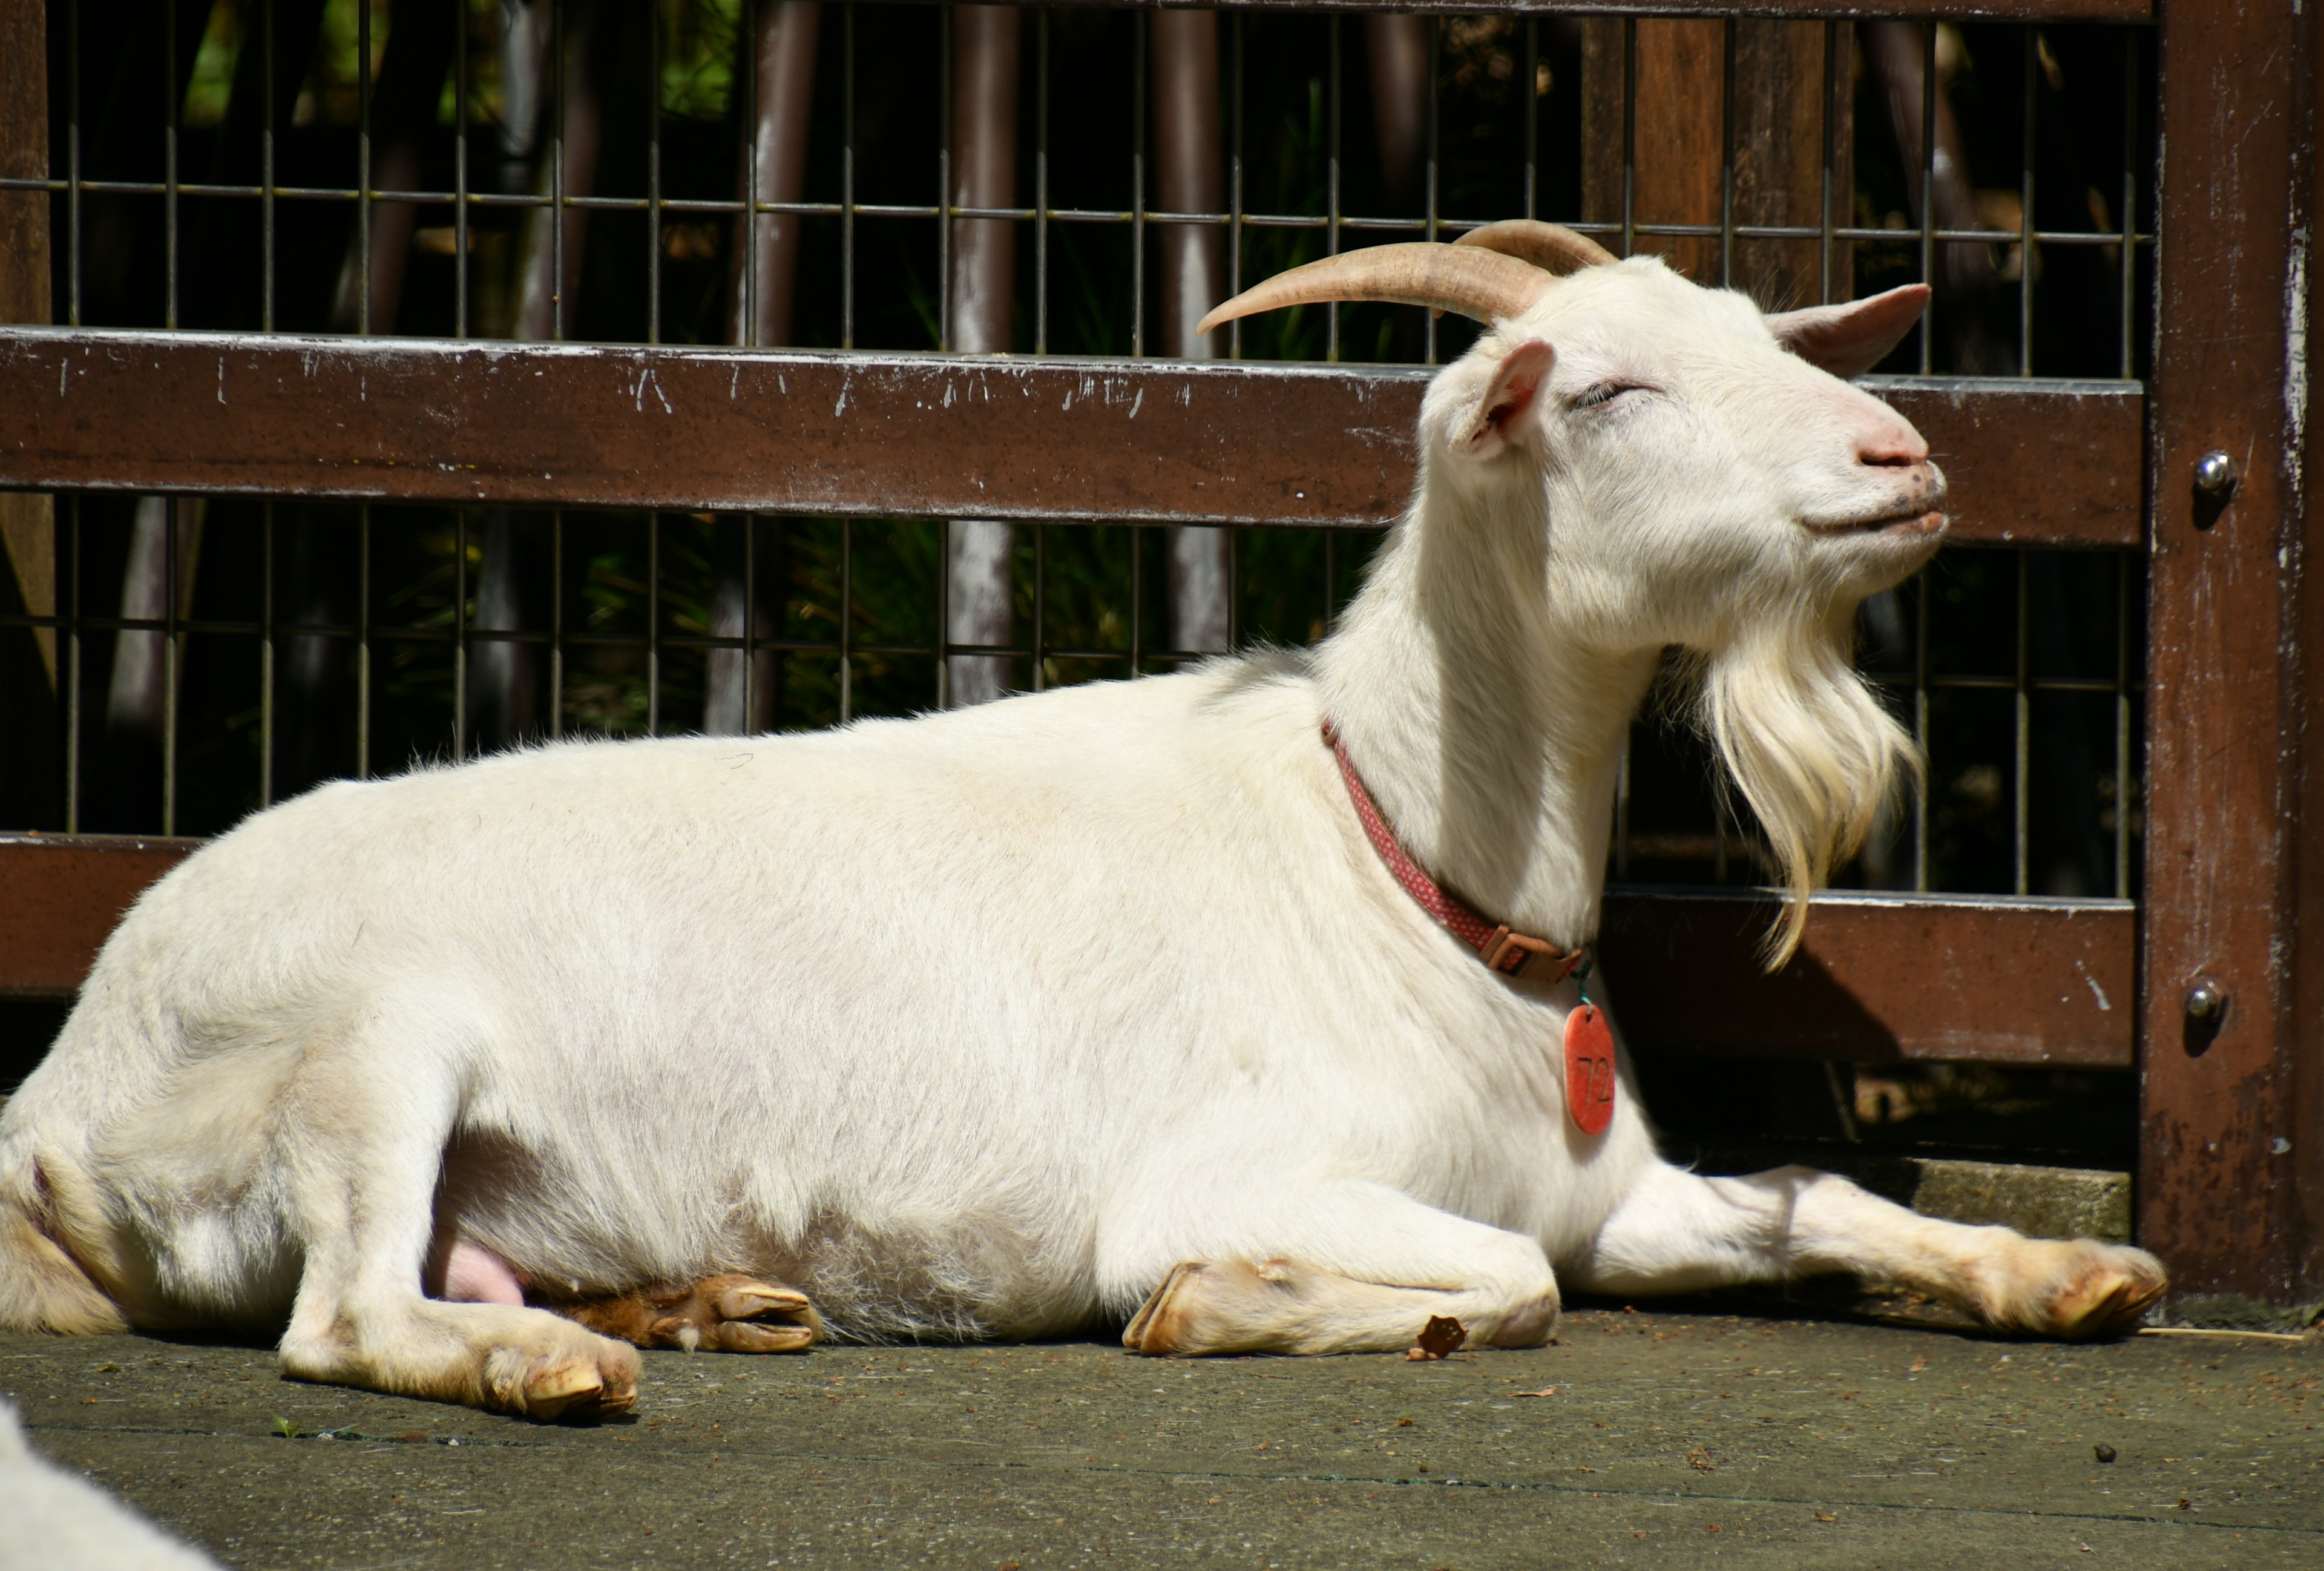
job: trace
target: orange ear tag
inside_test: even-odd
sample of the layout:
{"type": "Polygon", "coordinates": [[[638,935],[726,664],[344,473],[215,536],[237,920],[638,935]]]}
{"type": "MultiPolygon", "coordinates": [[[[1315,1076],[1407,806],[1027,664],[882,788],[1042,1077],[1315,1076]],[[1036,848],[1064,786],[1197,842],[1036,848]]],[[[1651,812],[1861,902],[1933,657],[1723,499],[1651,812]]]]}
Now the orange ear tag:
{"type": "Polygon", "coordinates": [[[1584,1003],[1568,1014],[1564,1030],[1565,1083],[1568,1109],[1576,1127],[1585,1135],[1600,1135],[1609,1127],[1613,1114],[1616,1080],[1614,1044],[1607,1018],[1596,1005],[1584,1003]]]}

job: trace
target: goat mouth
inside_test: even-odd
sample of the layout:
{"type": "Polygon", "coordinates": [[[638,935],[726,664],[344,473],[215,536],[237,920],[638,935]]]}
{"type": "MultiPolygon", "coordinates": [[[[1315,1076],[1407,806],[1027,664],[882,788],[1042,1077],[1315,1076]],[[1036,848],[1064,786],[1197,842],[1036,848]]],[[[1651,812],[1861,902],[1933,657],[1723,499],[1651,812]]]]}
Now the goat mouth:
{"type": "Polygon", "coordinates": [[[1926,537],[1942,532],[1948,523],[1947,514],[1941,509],[1932,509],[1919,504],[1865,519],[1824,523],[1811,522],[1806,525],[1812,533],[1821,536],[1878,535],[1903,538],[1926,537]]]}

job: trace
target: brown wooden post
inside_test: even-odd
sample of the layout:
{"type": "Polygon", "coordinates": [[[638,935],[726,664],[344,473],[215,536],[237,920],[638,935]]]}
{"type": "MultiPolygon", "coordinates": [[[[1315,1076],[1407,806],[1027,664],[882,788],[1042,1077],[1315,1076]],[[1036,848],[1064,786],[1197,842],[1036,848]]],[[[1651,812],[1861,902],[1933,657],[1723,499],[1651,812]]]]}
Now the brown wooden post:
{"type": "MultiPolygon", "coordinates": [[[[9,629],[0,634],[0,727],[14,761],[0,769],[0,827],[52,826],[57,797],[56,742],[57,640],[51,630],[9,629]]],[[[0,177],[44,180],[49,174],[47,58],[43,0],[0,0],[0,177]]],[[[40,191],[0,190],[0,323],[47,325],[51,321],[50,220],[51,198],[40,191]]],[[[43,494],[0,494],[0,609],[36,615],[53,615],[56,605],[56,552],[51,500],[43,494]]]]}
{"type": "Polygon", "coordinates": [[[2311,24],[2288,3],[2237,9],[2163,0],[2157,341],[2150,404],[2151,580],[2139,1237],[2170,1265],[2178,1292],[2236,1292],[2283,1302],[2318,1290],[2323,1129],[2317,1116],[2319,1022],[2317,851],[2319,787],[2302,647],[2317,633],[2319,584],[2305,562],[2297,435],[2303,416],[2311,24]],[[2232,465],[2232,484],[2206,487],[2204,459],[2216,452],[2232,465]]]}
{"type": "MultiPolygon", "coordinates": [[[[2319,544],[2319,528],[2303,485],[2299,514],[2297,602],[2288,625],[2295,629],[2304,659],[2291,718],[2299,743],[2297,812],[2299,816],[2292,916],[2303,945],[2295,953],[2288,1043],[2292,1057],[2291,1107],[2293,1220],[2299,1231],[2291,1249],[2297,1296],[2309,1302],[2324,1295],[2324,956],[2318,952],[2324,944],[2324,725],[2316,718],[2324,701],[2324,675],[2315,666],[2324,656],[2324,563],[2310,559],[2319,544]]],[[[2300,151],[2306,180],[2301,221],[2310,229],[2324,208],[2324,172],[2316,157],[2316,139],[2324,111],[2324,42],[2319,42],[2313,6],[2303,6],[2301,67],[2307,91],[2300,151]]],[[[2301,476],[2315,476],[2324,460],[2324,432],[2303,408],[2301,476]]],[[[2306,272],[2305,324],[2324,319],[2324,279],[2311,263],[2306,272]]],[[[2305,337],[2295,347],[2303,390],[2311,373],[2305,337]]]]}

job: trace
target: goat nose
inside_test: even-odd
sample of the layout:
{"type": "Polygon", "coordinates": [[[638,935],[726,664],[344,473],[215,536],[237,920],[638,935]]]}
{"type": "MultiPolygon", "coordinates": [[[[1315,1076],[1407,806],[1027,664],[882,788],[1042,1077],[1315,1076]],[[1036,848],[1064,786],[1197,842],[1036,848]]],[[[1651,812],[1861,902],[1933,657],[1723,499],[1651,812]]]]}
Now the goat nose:
{"type": "Polygon", "coordinates": [[[1910,467],[1924,464],[1930,456],[1926,441],[1912,428],[1900,421],[1871,428],[1858,435],[1858,462],[1867,466],[1910,467]]]}

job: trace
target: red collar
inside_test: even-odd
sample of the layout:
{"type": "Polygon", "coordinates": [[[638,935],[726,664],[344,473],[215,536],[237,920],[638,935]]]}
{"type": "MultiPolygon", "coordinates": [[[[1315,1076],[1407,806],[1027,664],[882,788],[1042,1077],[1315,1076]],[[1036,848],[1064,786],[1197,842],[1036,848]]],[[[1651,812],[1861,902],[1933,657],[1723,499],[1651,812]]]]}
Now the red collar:
{"type": "Polygon", "coordinates": [[[1585,947],[1561,950],[1546,940],[1514,931],[1507,923],[1494,923],[1432,880],[1402,847],[1362,782],[1335,727],[1327,719],[1322,726],[1323,740],[1332,748],[1361,825],[1382,862],[1406,892],[1440,924],[1476,951],[1489,969],[1506,976],[1555,983],[1572,974],[1585,957],[1585,947]]]}

